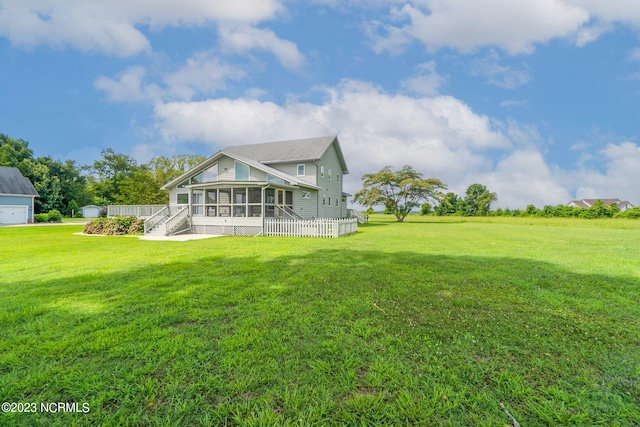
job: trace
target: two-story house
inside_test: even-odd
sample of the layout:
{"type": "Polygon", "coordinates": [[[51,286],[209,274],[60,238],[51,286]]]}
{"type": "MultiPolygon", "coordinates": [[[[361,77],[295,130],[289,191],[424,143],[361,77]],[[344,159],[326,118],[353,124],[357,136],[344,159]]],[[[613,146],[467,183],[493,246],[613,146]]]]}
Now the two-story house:
{"type": "Polygon", "coordinates": [[[162,189],[169,191],[170,205],[187,207],[192,230],[200,234],[226,234],[224,228],[230,226],[246,228],[241,234],[251,235],[262,230],[265,218],[284,218],[301,219],[324,218],[343,218],[347,216],[347,194],[343,192],[343,179],[348,170],[337,136],[331,136],[226,147],[174,180],[164,185],[162,189]]]}

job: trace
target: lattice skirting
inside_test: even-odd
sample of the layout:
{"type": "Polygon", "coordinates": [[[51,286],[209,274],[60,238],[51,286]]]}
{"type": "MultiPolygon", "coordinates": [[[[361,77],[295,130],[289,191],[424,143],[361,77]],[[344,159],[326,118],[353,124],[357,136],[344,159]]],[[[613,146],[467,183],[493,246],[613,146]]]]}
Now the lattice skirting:
{"type": "Polygon", "coordinates": [[[262,230],[262,226],[250,226],[228,225],[193,225],[192,229],[195,234],[215,235],[236,236],[254,236],[260,233],[262,230]]]}

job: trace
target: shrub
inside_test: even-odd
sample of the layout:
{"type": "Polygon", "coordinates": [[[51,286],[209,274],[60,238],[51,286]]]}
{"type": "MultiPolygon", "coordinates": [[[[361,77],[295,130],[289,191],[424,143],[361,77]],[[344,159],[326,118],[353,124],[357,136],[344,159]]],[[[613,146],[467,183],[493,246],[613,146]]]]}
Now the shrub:
{"type": "Polygon", "coordinates": [[[48,222],[49,216],[48,218],[48,214],[44,213],[39,213],[41,214],[35,214],[34,217],[34,222],[37,223],[48,222]]]}
{"type": "Polygon", "coordinates": [[[640,219],[640,207],[636,207],[620,212],[616,213],[614,217],[619,218],[640,219]]]}
{"type": "Polygon", "coordinates": [[[59,210],[53,209],[48,212],[48,222],[61,222],[62,220],[62,215],[59,210]]]}
{"type": "Polygon", "coordinates": [[[85,225],[84,233],[89,234],[121,235],[142,233],[144,230],[144,220],[131,216],[126,217],[104,218],[98,218],[85,225]]]}

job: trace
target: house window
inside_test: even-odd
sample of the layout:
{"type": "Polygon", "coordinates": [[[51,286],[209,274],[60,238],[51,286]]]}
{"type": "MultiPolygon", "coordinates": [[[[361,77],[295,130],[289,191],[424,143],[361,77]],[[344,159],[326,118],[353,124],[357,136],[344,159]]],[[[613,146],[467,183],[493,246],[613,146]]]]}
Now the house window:
{"type": "Polygon", "coordinates": [[[271,183],[284,184],[284,180],[282,179],[269,174],[267,176],[267,181],[271,183]]]}
{"type": "Polygon", "coordinates": [[[249,174],[250,170],[249,166],[244,164],[237,161],[235,161],[235,180],[240,181],[248,181],[249,179],[249,174]]]}
{"type": "Polygon", "coordinates": [[[200,173],[196,175],[191,178],[191,184],[199,184],[203,182],[203,174],[201,171],[200,173]]]}
{"type": "Polygon", "coordinates": [[[323,178],[324,178],[324,166],[322,165],[320,165],[320,177],[323,178]]]}
{"type": "Polygon", "coordinates": [[[310,199],[310,192],[307,191],[303,191],[302,194],[302,198],[305,199],[310,199]]]}
{"type": "Polygon", "coordinates": [[[330,208],[331,204],[331,196],[329,196],[328,199],[328,205],[330,208]]]}
{"type": "Polygon", "coordinates": [[[182,182],[176,187],[181,188],[185,188],[185,186],[189,184],[189,180],[186,180],[182,182]]]}
{"type": "Polygon", "coordinates": [[[204,200],[204,195],[203,191],[199,190],[201,191],[194,191],[192,194],[192,215],[195,216],[202,216],[204,213],[204,208],[203,204],[204,200]]]}
{"type": "Polygon", "coordinates": [[[336,182],[338,182],[339,184],[340,180],[340,174],[336,174],[336,182]]]}
{"type": "Polygon", "coordinates": [[[322,206],[326,206],[326,195],[323,195],[322,200],[322,206]]]}
{"type": "Polygon", "coordinates": [[[204,171],[203,170],[202,177],[202,182],[214,182],[218,180],[218,165],[217,163],[212,166],[204,171]]]}
{"type": "Polygon", "coordinates": [[[332,170],[330,167],[328,170],[328,179],[331,180],[332,178],[332,170]]]}
{"type": "Polygon", "coordinates": [[[297,176],[305,176],[305,165],[303,164],[298,164],[297,167],[297,176]]]}
{"type": "Polygon", "coordinates": [[[185,193],[179,193],[181,194],[177,194],[177,204],[188,204],[189,202],[189,195],[185,193]]]}
{"type": "Polygon", "coordinates": [[[216,204],[217,202],[217,191],[215,190],[207,190],[206,193],[206,203],[209,204],[216,204]]]}

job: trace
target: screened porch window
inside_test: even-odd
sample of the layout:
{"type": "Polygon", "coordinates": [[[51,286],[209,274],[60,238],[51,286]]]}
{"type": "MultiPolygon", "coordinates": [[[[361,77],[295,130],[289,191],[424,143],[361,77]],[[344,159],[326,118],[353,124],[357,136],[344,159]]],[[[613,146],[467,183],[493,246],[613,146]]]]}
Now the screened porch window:
{"type": "Polygon", "coordinates": [[[213,217],[262,217],[262,193],[263,189],[259,187],[239,187],[237,188],[224,188],[207,190],[204,194],[205,200],[204,212],[206,216],[213,217]]]}

